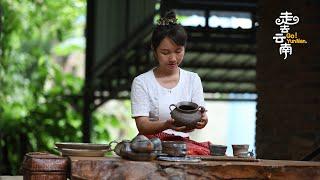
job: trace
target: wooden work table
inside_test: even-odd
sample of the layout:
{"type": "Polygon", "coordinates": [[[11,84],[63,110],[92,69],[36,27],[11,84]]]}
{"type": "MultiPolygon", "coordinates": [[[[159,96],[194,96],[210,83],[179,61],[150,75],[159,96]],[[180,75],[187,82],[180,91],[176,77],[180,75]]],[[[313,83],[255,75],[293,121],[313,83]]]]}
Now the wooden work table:
{"type": "Polygon", "coordinates": [[[313,179],[320,179],[320,162],[300,161],[274,160],[260,160],[256,162],[228,161],[219,161],[207,160],[195,163],[185,162],[151,161],[131,161],[122,159],[119,157],[112,156],[110,157],[70,157],[70,177],[73,179],[125,179],[187,179],[264,179],[313,179]]]}

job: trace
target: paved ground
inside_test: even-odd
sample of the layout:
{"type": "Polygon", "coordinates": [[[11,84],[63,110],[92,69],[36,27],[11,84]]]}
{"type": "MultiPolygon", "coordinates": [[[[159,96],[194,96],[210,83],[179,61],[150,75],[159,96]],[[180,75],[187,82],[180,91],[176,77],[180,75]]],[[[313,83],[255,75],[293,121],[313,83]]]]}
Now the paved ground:
{"type": "Polygon", "coordinates": [[[0,180],[23,180],[23,176],[0,176],[0,180]]]}

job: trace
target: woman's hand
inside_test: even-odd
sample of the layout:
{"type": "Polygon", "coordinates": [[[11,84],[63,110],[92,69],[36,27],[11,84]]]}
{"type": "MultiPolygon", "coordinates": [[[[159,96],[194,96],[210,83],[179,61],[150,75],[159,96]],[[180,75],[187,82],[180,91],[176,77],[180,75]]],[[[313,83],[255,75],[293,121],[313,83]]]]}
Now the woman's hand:
{"type": "Polygon", "coordinates": [[[201,114],[201,118],[199,122],[197,123],[196,127],[197,129],[201,129],[205,127],[208,121],[208,116],[207,118],[206,112],[202,112],[201,114]]]}
{"type": "Polygon", "coordinates": [[[176,131],[185,132],[186,130],[186,126],[182,126],[178,127],[174,125],[174,119],[170,119],[165,122],[167,129],[171,129],[176,131]]]}

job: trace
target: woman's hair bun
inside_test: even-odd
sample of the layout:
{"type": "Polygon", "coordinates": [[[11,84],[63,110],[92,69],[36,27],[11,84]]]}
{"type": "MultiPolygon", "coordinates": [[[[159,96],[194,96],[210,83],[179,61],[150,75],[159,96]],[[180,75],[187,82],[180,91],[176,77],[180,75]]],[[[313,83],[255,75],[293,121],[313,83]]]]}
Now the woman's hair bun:
{"type": "Polygon", "coordinates": [[[169,10],[171,11],[166,12],[164,16],[159,19],[157,25],[162,26],[171,25],[175,25],[177,24],[177,20],[175,12],[173,10],[169,10]]]}
{"type": "Polygon", "coordinates": [[[164,16],[164,17],[169,19],[172,18],[176,19],[176,13],[172,10],[170,10],[166,12],[164,16]]]}
{"type": "Polygon", "coordinates": [[[157,24],[154,29],[152,34],[151,41],[152,47],[155,51],[156,50],[164,38],[168,37],[169,38],[174,41],[175,44],[181,46],[186,46],[187,38],[187,34],[185,30],[182,25],[177,22],[176,13],[172,10],[170,10],[163,14],[161,14],[161,18],[157,20],[157,24]]]}

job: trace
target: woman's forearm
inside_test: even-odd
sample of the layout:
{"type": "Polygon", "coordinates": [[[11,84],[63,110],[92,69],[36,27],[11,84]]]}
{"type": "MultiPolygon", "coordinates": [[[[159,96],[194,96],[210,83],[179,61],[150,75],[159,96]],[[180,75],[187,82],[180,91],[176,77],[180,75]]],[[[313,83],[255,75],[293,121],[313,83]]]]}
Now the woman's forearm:
{"type": "Polygon", "coordinates": [[[168,124],[164,121],[156,120],[158,121],[150,121],[148,117],[137,117],[136,119],[135,117],[137,127],[139,131],[140,134],[148,135],[149,134],[154,134],[159,133],[167,129],[168,129],[168,124]]]}

